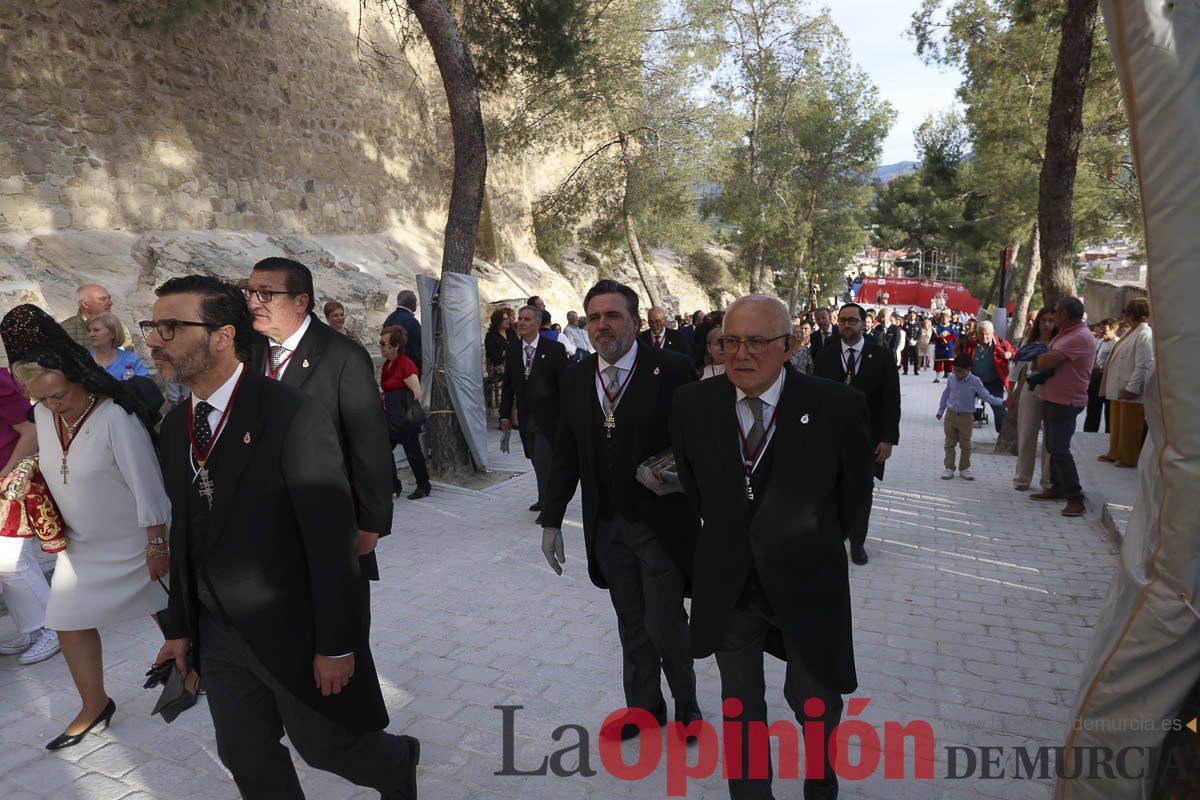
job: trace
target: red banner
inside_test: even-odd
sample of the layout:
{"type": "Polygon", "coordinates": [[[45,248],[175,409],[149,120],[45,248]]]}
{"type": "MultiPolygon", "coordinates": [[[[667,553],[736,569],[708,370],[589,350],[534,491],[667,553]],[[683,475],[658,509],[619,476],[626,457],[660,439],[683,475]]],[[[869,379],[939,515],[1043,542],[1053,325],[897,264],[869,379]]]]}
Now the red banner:
{"type": "Polygon", "coordinates": [[[944,281],[906,278],[866,278],[858,290],[857,302],[868,307],[888,306],[903,313],[910,306],[930,309],[947,308],[952,311],[964,312],[976,316],[982,305],[960,283],[944,281]]]}

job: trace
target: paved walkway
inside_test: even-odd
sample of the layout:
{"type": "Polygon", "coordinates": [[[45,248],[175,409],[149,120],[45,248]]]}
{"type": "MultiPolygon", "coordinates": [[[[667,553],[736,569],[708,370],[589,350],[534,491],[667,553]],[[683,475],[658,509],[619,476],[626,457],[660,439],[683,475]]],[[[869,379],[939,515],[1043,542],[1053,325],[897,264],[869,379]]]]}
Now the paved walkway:
{"type": "MultiPolygon", "coordinates": [[[[548,569],[538,549],[540,535],[526,509],[535,494],[532,475],[527,473],[481,492],[441,487],[422,502],[397,501],[395,534],[380,546],[383,579],[374,592],[374,650],[394,730],[422,738],[421,797],[433,800],[504,798],[664,798],[666,768],[635,784],[610,777],[599,760],[595,733],[605,715],[622,704],[618,637],[609,598],[587,581],[577,500],[568,515],[566,572],[560,579],[548,569]],[[556,743],[551,734],[559,725],[580,724],[589,730],[592,777],[495,776],[502,767],[502,717],[494,705],[522,705],[515,717],[515,767],[534,770],[546,755],[576,743],[575,732],[556,743]]],[[[881,730],[885,721],[929,720],[937,736],[937,776],[945,776],[945,746],[1059,745],[1094,621],[1116,563],[1116,552],[1099,525],[1100,510],[1093,502],[1082,520],[1062,518],[1057,504],[1037,504],[1011,489],[1012,457],[990,456],[994,432],[977,429],[976,481],[941,481],[942,433],[934,415],[940,388],[926,374],[901,378],[905,402],[902,438],[877,497],[867,567],[851,567],[860,698],[871,698],[861,717],[881,730]]],[[[155,697],[139,688],[160,639],[150,620],[135,620],[103,630],[109,691],[119,707],[111,729],[55,755],[42,748],[77,713],[78,701],[62,657],[21,669],[14,658],[0,658],[0,798],[41,798],[225,800],[238,794],[217,760],[209,716],[202,703],[169,726],[150,716],[155,697]]],[[[842,782],[844,798],[1046,798],[1049,781],[912,779],[911,746],[905,781],[884,780],[882,766],[870,780],[842,782]]],[[[1132,503],[1134,474],[1095,463],[1104,435],[1081,435],[1075,441],[1086,488],[1098,488],[1112,500],[1132,503]]],[[[376,796],[300,765],[307,796],[319,800],[376,796]]],[[[719,713],[719,681],[713,658],[697,663],[702,708],[710,720],[719,713]]],[[[774,719],[788,719],[780,664],[768,658],[768,694],[774,719]]],[[[690,782],[688,797],[725,798],[723,782],[716,776],[690,782]]],[[[800,783],[776,780],[776,798],[801,798],[800,783]]],[[[519,455],[497,455],[496,468],[528,469],[519,455]]],[[[11,620],[0,621],[0,637],[12,632],[11,620]]],[[[637,745],[628,743],[624,758],[634,761],[637,745]]],[[[578,762],[574,752],[564,759],[568,770],[578,762]]]]}

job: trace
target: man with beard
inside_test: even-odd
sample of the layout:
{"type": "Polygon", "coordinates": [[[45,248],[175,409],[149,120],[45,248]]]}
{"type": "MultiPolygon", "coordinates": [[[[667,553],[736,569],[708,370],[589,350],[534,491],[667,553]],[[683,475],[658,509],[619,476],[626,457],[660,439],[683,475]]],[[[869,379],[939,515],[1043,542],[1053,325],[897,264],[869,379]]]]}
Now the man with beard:
{"type": "MultiPolygon", "coordinates": [[[[683,725],[701,719],[683,601],[696,520],[683,494],[657,495],[635,478],[639,464],[669,449],[669,416],[675,389],[696,379],[687,358],[670,350],[642,346],[636,341],[639,324],[637,293],[614,280],[600,280],[585,296],[585,311],[595,353],[567,370],[552,473],[543,510],[543,552],[553,571],[561,575],[565,556],[561,524],[578,482],[582,489],[583,523],[589,576],[596,587],[608,589],[616,612],[623,655],[623,674],[626,705],[650,712],[661,726],[667,723],[667,706],[660,687],[664,672],[675,700],[675,719],[683,725]]],[[[601,732],[627,739],[637,734],[638,726],[626,723],[601,732]]]]}
{"type": "MultiPolygon", "coordinates": [[[[870,425],[870,440],[874,456],[873,475],[882,481],[885,463],[898,440],[901,409],[899,378],[892,351],[867,340],[863,334],[864,315],[862,307],[856,304],[846,304],[839,310],[838,323],[841,345],[824,349],[814,363],[814,375],[848,384],[866,396],[870,425]]],[[[861,566],[869,562],[865,547],[872,502],[869,492],[867,499],[857,510],[857,515],[848,530],[852,561],[861,566]]]]}
{"type": "Polygon", "coordinates": [[[163,420],[160,443],[164,481],[172,504],[170,600],[161,622],[166,639],[157,660],[172,661],[184,675],[193,667],[201,674],[216,734],[218,754],[247,800],[304,797],[289,752],[279,741],[285,732],[304,761],[395,800],[415,799],[419,741],[382,732],[388,719],[367,639],[358,558],[359,540],[349,485],[340,459],[328,457],[337,447],[337,433],[320,403],[245,366],[252,322],[240,290],[204,275],[171,279],[157,290],[152,319],[141,323],[157,367],[166,379],[186,385],[193,395],[163,420]]]}
{"type": "Polygon", "coordinates": [[[379,537],[390,533],[393,509],[391,488],[394,469],[386,421],[370,357],[365,350],[321,321],[313,314],[314,290],[311,272],[299,263],[287,258],[267,258],[254,265],[245,293],[256,331],[267,339],[255,342],[248,366],[258,374],[289,385],[318,400],[327,411],[337,433],[339,450],[352,489],[360,533],[361,572],[366,580],[380,579],[374,551],[379,537]]]}

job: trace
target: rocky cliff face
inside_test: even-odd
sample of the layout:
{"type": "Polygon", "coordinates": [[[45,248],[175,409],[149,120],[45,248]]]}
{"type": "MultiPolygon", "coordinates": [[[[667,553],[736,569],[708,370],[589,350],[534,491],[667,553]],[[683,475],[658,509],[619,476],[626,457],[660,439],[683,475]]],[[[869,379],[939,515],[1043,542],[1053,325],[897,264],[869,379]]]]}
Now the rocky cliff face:
{"type": "MultiPolygon", "coordinates": [[[[0,310],[19,302],[36,302],[62,318],[75,312],[74,287],[91,280],[108,286],[127,325],[149,315],[153,287],[173,275],[202,272],[232,279],[245,279],[253,262],[269,255],[288,255],[314,268],[319,305],[330,298],[344,302],[352,327],[375,328],[391,308],[397,289],[413,287],[416,273],[438,274],[452,156],[442,92],[430,55],[421,48],[401,49],[386,19],[359,14],[358,0],[276,0],[257,18],[199,16],[168,32],[131,29],[122,4],[92,0],[44,0],[36,4],[0,3],[0,310]]],[[[601,271],[636,284],[622,266],[567,261],[556,272],[538,257],[531,237],[530,208],[536,192],[554,184],[573,162],[567,153],[560,158],[492,157],[478,247],[477,273],[485,303],[543,295],[557,318],[580,305],[583,292],[601,271]]],[[[679,261],[661,253],[657,278],[674,311],[713,307],[705,293],[679,261]]]]}

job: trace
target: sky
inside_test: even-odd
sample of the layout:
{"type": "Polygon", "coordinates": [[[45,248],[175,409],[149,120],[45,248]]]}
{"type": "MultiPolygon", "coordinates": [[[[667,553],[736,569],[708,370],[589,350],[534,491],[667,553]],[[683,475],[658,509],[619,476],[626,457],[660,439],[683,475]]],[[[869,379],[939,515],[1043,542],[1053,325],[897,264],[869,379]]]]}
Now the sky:
{"type": "Polygon", "coordinates": [[[920,7],[920,0],[842,0],[830,7],[831,16],[847,39],[854,59],[869,75],[880,91],[881,97],[889,101],[897,112],[889,135],[884,144],[880,164],[917,160],[912,132],[930,112],[940,112],[956,105],[955,91],[962,78],[956,70],[946,71],[939,67],[926,65],[915,55],[915,43],[906,33],[911,23],[911,16],[920,7]]]}

